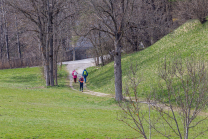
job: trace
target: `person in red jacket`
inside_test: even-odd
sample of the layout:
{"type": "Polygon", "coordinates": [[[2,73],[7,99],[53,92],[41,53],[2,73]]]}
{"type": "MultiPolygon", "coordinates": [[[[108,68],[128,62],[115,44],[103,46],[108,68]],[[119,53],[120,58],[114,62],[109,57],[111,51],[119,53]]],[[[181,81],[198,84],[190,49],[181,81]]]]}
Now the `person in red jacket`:
{"type": "Polygon", "coordinates": [[[77,73],[75,69],[72,73],[73,78],[75,83],[76,83],[78,73],[77,73]]]}
{"type": "Polygon", "coordinates": [[[83,93],[83,85],[84,79],[82,75],[80,79],[79,78],[80,86],[80,90],[81,92],[81,88],[83,93]]]}

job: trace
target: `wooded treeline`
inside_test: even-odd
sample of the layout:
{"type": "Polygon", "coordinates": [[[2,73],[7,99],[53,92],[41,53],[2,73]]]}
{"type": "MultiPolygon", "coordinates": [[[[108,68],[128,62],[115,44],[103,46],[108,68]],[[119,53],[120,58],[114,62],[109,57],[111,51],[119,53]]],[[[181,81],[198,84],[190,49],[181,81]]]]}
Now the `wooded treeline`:
{"type": "Polygon", "coordinates": [[[71,25],[73,25],[75,21],[77,10],[80,7],[77,5],[77,1],[53,0],[41,0],[37,1],[17,0],[7,1],[1,0],[1,9],[2,16],[1,25],[2,29],[1,34],[1,38],[2,42],[1,47],[1,53],[2,57],[1,58],[2,64],[6,64],[11,67],[15,61],[20,61],[21,66],[30,66],[44,65],[44,70],[46,82],[46,86],[54,86],[54,84],[58,85],[57,76],[57,62],[61,61],[66,60],[66,54],[69,49],[71,41],[72,33],[73,29],[71,25]],[[27,60],[35,56],[37,61],[35,65],[33,59],[26,65],[24,61],[29,61],[27,60]]]}
{"type": "Polygon", "coordinates": [[[0,61],[1,67],[4,67],[5,62],[10,67],[18,61],[23,66],[31,66],[37,64],[44,64],[46,82],[46,86],[58,85],[57,76],[57,62],[65,60],[67,50],[71,47],[74,49],[74,47],[78,41],[88,42],[94,48],[88,52],[96,58],[96,65],[100,64],[99,59],[101,59],[101,64],[104,65],[110,60],[114,60],[114,67],[116,100],[122,100],[122,82],[121,59],[121,53],[129,53],[139,51],[152,45],[165,35],[172,31],[181,24],[190,19],[199,19],[202,24],[206,21],[208,1],[204,0],[176,0],[172,1],[168,0],[0,0],[0,8],[0,61]],[[28,65],[24,63],[30,63],[29,60],[33,63],[28,65]],[[34,58],[39,62],[35,63],[34,58]]]}

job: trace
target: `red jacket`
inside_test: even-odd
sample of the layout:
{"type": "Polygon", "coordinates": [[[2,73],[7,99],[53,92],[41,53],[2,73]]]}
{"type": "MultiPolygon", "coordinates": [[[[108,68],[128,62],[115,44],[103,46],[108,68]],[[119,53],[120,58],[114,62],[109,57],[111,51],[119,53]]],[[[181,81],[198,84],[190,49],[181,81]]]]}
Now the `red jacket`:
{"type": "Polygon", "coordinates": [[[79,81],[81,83],[85,82],[84,81],[84,78],[80,78],[79,81]]]}

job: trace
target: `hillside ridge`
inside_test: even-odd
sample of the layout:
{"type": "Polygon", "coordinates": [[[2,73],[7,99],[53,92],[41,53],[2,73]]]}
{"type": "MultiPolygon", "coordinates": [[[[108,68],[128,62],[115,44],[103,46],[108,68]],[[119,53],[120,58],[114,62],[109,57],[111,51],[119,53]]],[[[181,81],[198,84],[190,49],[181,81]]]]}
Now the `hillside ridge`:
{"type": "MultiPolygon", "coordinates": [[[[135,65],[137,63],[139,66],[138,77],[141,76],[143,80],[138,87],[142,91],[138,93],[142,96],[146,94],[144,93],[150,91],[151,86],[158,82],[157,73],[159,61],[163,61],[166,57],[170,59],[174,57],[179,57],[179,56],[183,59],[192,55],[194,55],[194,57],[198,57],[202,56],[207,57],[208,49],[207,45],[208,43],[208,22],[202,24],[197,20],[190,20],[169,34],[164,37],[153,45],[149,47],[142,51],[126,55],[122,57],[122,71],[123,89],[128,84],[128,78],[129,68],[131,64],[135,65]]],[[[113,61],[103,67],[98,67],[100,68],[94,67],[88,68],[89,74],[89,79],[88,88],[91,90],[106,93],[114,94],[114,72],[113,61]]]]}

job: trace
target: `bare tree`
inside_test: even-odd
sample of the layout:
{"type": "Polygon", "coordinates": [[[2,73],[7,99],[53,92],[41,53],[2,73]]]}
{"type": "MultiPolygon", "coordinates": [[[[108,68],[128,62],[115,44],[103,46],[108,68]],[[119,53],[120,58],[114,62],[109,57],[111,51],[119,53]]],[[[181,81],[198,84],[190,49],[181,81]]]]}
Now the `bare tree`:
{"type": "Polygon", "coordinates": [[[91,43],[94,48],[93,50],[92,48],[92,53],[90,50],[90,53],[94,54],[96,66],[100,65],[99,64],[99,60],[100,62],[99,58],[100,54],[99,53],[100,44],[97,43],[99,43],[97,37],[94,33],[96,33],[94,32],[96,31],[92,32],[88,35],[88,39],[89,39],[91,43]]]}
{"type": "Polygon", "coordinates": [[[41,44],[41,48],[44,58],[45,64],[46,86],[48,86],[50,85],[49,76],[49,53],[47,35],[46,30],[47,32],[47,15],[48,11],[47,6],[48,3],[45,1],[26,1],[28,2],[22,1],[8,1],[8,4],[19,12],[21,12],[26,18],[32,22],[34,26],[34,30],[39,33],[39,37],[38,35],[41,44]],[[21,4],[24,3],[24,5],[21,4]]]}
{"type": "Polygon", "coordinates": [[[172,11],[173,3],[168,0],[159,0],[161,1],[155,0],[142,0],[138,1],[135,1],[135,5],[132,5],[131,16],[133,16],[132,20],[129,21],[127,25],[129,29],[125,31],[124,39],[130,44],[129,51],[133,50],[134,51],[142,50],[144,48],[139,44],[143,44],[145,48],[153,44],[161,38],[170,32],[175,27],[172,20],[172,11]]]}
{"type": "Polygon", "coordinates": [[[88,27],[91,31],[94,30],[106,33],[113,41],[114,46],[114,50],[110,54],[114,56],[114,64],[115,86],[116,100],[118,101],[122,100],[122,82],[121,59],[121,51],[124,47],[128,51],[133,47],[133,51],[139,51],[138,46],[142,43],[142,47],[151,45],[161,38],[161,37],[165,35],[171,30],[172,24],[172,16],[171,9],[172,11],[171,3],[167,0],[160,1],[150,0],[143,0],[139,1],[129,0],[89,0],[90,6],[83,9],[89,9],[88,22],[88,27]],[[126,41],[130,43],[130,45],[126,43],[126,41]]]}
{"type": "Polygon", "coordinates": [[[53,73],[54,67],[53,63],[54,65],[53,59],[54,61],[53,48],[54,50],[53,45],[53,28],[54,30],[53,22],[53,18],[54,20],[53,14],[57,14],[55,13],[53,13],[55,1],[53,0],[47,0],[47,7],[48,15],[47,13],[48,17],[48,28],[47,32],[48,36],[48,43],[46,43],[50,46],[48,46],[49,56],[49,68],[50,84],[52,86],[54,86],[54,78],[53,73]]]}
{"type": "MultiPolygon", "coordinates": [[[[161,66],[159,71],[159,75],[166,85],[164,86],[160,85],[160,91],[161,89],[163,94],[166,89],[167,91],[167,97],[168,103],[164,103],[164,99],[157,97],[153,98],[158,102],[164,104],[169,108],[171,112],[169,113],[160,107],[155,107],[160,113],[163,117],[167,124],[171,124],[165,118],[166,116],[172,118],[177,128],[173,129],[174,126],[170,126],[178,137],[181,138],[188,139],[189,135],[190,129],[195,129],[199,125],[203,123],[208,117],[206,116],[199,119],[197,118],[202,111],[208,103],[208,96],[206,92],[208,91],[208,75],[207,70],[205,65],[207,64],[203,60],[197,61],[192,58],[188,59],[184,62],[181,58],[173,60],[171,64],[165,61],[163,65],[161,66]],[[181,120],[183,127],[183,129],[179,128],[179,124],[181,120]],[[180,114],[180,118],[176,117],[176,114],[180,114]]],[[[195,138],[207,131],[208,129],[206,126],[204,129],[198,133],[195,132],[195,138]]],[[[156,94],[153,95],[156,96],[156,94]]]]}
{"type": "Polygon", "coordinates": [[[6,11],[5,8],[6,10],[5,1],[3,0],[1,0],[1,4],[3,19],[2,17],[3,21],[3,23],[4,27],[3,25],[5,39],[6,49],[6,51],[7,59],[10,60],[9,48],[9,44],[8,31],[7,15],[6,11]]]}
{"type": "Polygon", "coordinates": [[[119,102],[119,106],[120,106],[122,111],[118,116],[118,120],[122,121],[123,122],[134,130],[141,134],[141,136],[145,139],[149,138],[148,137],[148,131],[146,131],[146,126],[150,125],[149,124],[148,117],[148,112],[143,110],[143,104],[142,104],[140,99],[138,96],[138,90],[137,88],[139,84],[142,80],[142,77],[137,74],[137,72],[139,69],[139,65],[137,64],[135,65],[131,64],[129,69],[128,72],[129,73],[128,76],[129,79],[126,81],[126,85],[124,93],[124,97],[125,99],[123,101],[119,102]],[[132,96],[133,94],[133,98],[132,96]]]}
{"type": "Polygon", "coordinates": [[[182,1],[178,0],[177,5],[175,7],[175,16],[176,14],[178,19],[179,18],[182,22],[186,21],[190,19],[198,19],[201,23],[205,23],[207,21],[208,9],[208,1],[206,0],[184,0],[182,1]]]}
{"type": "Polygon", "coordinates": [[[109,54],[109,51],[107,50],[107,46],[106,42],[110,40],[110,38],[106,35],[107,34],[100,31],[94,30],[95,31],[91,31],[88,35],[87,38],[89,39],[91,43],[94,48],[94,49],[91,50],[94,51],[90,53],[94,54],[95,59],[96,57],[96,62],[95,62],[98,67],[99,64],[100,59],[101,61],[101,65],[104,66],[106,61],[105,60],[104,56],[109,54]]]}
{"type": "Polygon", "coordinates": [[[90,24],[91,31],[92,30],[98,30],[107,33],[114,41],[114,52],[112,53],[114,57],[114,65],[115,85],[115,97],[116,101],[120,101],[123,99],[122,92],[122,79],[121,60],[121,50],[122,46],[121,42],[123,35],[124,30],[125,32],[125,27],[126,23],[130,17],[129,17],[127,13],[129,12],[130,8],[130,6],[133,1],[129,0],[89,0],[90,5],[91,5],[93,18],[102,24],[101,28],[100,29],[98,24],[90,24]]]}
{"type": "Polygon", "coordinates": [[[15,14],[15,24],[16,28],[17,40],[17,44],[19,56],[20,60],[21,58],[21,51],[20,46],[19,33],[18,25],[17,20],[17,16],[15,14]]]}
{"type": "MultiPolygon", "coordinates": [[[[2,20],[2,14],[0,15],[0,59],[2,59],[3,58],[2,49],[3,49],[3,38],[4,38],[4,35],[3,35],[3,20],[2,20]]],[[[0,13],[2,13],[2,8],[1,8],[0,13]]],[[[1,7],[2,7],[2,3],[1,3],[1,7]]],[[[2,2],[2,1],[1,1],[2,2]]]]}
{"type": "Polygon", "coordinates": [[[138,78],[136,67],[132,66],[131,67],[132,72],[127,85],[125,94],[127,99],[119,104],[123,111],[121,116],[119,120],[123,121],[129,126],[140,133],[144,137],[142,138],[147,138],[147,133],[151,134],[151,130],[153,130],[162,136],[169,138],[176,136],[181,139],[196,138],[208,131],[208,127],[204,124],[208,117],[203,111],[206,107],[208,103],[208,97],[207,93],[208,89],[208,83],[207,62],[201,60],[197,61],[192,58],[186,59],[185,62],[180,58],[176,58],[170,62],[165,61],[159,65],[159,74],[160,80],[158,85],[159,89],[153,88],[152,92],[147,96],[147,101],[143,101],[139,100],[138,91],[137,85],[141,82],[141,78],[138,78]],[[149,111],[150,112],[142,110],[142,105],[147,104],[151,107],[149,111]],[[157,112],[156,114],[154,110],[154,116],[150,114],[153,108],[157,112]],[[199,131],[194,129],[198,128],[202,125],[204,126],[199,131]],[[194,132],[194,135],[190,136],[190,132],[194,132]],[[149,125],[149,131],[147,131],[147,125],[149,125]]]}
{"type": "MultiPolygon", "coordinates": [[[[60,21],[55,25],[59,26],[67,19],[71,16],[70,12],[66,12],[67,8],[66,5],[71,1],[60,0],[62,1],[54,0],[50,0],[44,1],[40,0],[36,1],[31,1],[33,0],[27,1],[23,0],[21,1],[8,1],[8,4],[19,12],[23,14],[30,22],[33,28],[32,30],[38,33],[39,42],[41,43],[41,50],[43,55],[44,61],[46,80],[46,86],[50,86],[48,85],[54,86],[54,79],[53,75],[54,71],[54,56],[53,54],[57,54],[59,53],[54,53],[54,39],[53,35],[55,34],[54,31],[54,27],[53,22],[54,24],[54,19],[60,14],[58,13],[64,12],[68,14],[62,14],[62,15],[59,19],[61,20],[57,20],[55,21],[60,21]]],[[[55,70],[56,73],[58,71],[56,70],[55,70]]],[[[57,67],[56,65],[55,68],[57,67]]]]}

